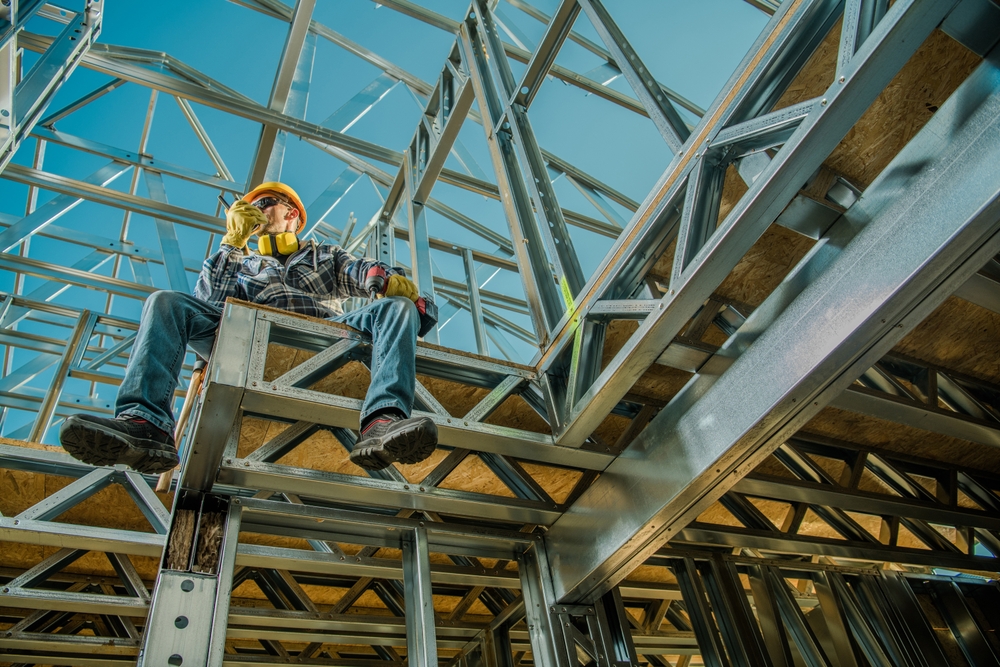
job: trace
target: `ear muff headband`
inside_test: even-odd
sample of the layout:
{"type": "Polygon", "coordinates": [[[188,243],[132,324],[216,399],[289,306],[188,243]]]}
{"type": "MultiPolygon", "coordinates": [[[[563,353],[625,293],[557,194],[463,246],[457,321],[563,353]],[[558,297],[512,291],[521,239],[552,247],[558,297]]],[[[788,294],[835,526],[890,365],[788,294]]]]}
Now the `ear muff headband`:
{"type": "Polygon", "coordinates": [[[258,254],[270,256],[281,255],[287,256],[296,252],[299,248],[298,237],[292,232],[285,232],[278,234],[268,234],[259,236],[258,241],[258,254]]]}

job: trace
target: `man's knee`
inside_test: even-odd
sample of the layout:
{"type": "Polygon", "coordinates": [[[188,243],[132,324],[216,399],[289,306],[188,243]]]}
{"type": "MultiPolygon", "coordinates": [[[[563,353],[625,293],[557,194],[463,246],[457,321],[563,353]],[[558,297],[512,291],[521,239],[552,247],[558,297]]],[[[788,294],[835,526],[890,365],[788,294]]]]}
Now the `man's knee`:
{"type": "Polygon", "coordinates": [[[383,317],[391,317],[399,321],[406,326],[413,328],[415,332],[419,327],[419,314],[415,305],[409,298],[396,296],[398,297],[387,297],[374,302],[380,304],[384,313],[383,317]]]}
{"type": "Polygon", "coordinates": [[[160,290],[150,295],[146,300],[144,306],[144,310],[155,311],[161,311],[173,309],[180,301],[180,297],[187,296],[180,292],[169,290],[160,290]]]}
{"type": "Polygon", "coordinates": [[[180,312],[193,297],[184,292],[169,290],[160,290],[150,295],[146,300],[143,307],[143,313],[144,317],[160,317],[167,315],[173,316],[180,312]]]}

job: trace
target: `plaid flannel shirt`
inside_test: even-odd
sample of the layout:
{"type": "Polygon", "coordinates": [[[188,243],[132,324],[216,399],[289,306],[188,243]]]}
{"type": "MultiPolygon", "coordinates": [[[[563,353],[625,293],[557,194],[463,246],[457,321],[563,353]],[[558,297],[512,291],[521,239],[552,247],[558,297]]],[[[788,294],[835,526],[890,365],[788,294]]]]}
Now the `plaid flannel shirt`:
{"type": "Polygon", "coordinates": [[[333,317],[343,313],[342,300],[351,297],[366,297],[364,282],[369,268],[379,265],[389,274],[405,275],[402,268],[390,267],[374,260],[353,257],[339,246],[310,242],[287,259],[284,265],[275,258],[254,253],[246,254],[241,249],[225,244],[205,261],[194,291],[195,298],[222,307],[228,296],[297,313],[324,318],[333,317]]]}

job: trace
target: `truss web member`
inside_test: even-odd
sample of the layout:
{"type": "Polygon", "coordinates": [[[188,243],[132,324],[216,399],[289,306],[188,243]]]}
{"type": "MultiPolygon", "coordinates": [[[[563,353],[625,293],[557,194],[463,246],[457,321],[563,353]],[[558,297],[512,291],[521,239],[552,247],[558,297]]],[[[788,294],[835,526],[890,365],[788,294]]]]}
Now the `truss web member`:
{"type": "Polygon", "coordinates": [[[157,291],[146,300],[134,345],[117,398],[115,419],[80,414],[68,417],[60,429],[61,444],[75,458],[94,465],[126,464],[141,472],[164,472],[179,463],[173,436],[172,400],[187,345],[206,360],[211,353],[226,298],[232,297],[301,314],[337,320],[368,334],[372,340],[371,381],[361,412],[361,438],[351,453],[351,460],[365,469],[382,469],[394,461],[413,463],[427,458],[437,443],[437,428],[430,418],[409,418],[414,397],[416,339],[434,324],[434,307],[419,311],[426,303],[402,271],[371,260],[354,258],[339,246],[298,241],[306,222],[306,211],[295,191],[282,183],[268,182],[257,187],[232,206],[227,213],[227,231],[217,252],[205,261],[193,295],[175,291],[157,291]],[[384,296],[345,315],[341,303],[346,297],[384,296]],[[248,238],[258,235],[258,254],[246,251],[248,238]]]}

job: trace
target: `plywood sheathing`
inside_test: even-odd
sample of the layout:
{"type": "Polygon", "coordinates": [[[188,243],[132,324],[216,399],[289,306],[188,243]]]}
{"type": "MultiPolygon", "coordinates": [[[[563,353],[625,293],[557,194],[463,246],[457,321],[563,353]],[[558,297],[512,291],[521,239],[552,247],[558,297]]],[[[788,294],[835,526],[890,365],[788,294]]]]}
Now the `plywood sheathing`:
{"type": "Polygon", "coordinates": [[[1000,384],[1000,315],[957,297],[950,297],[927,318],[908,334],[894,347],[893,351],[995,384],[1000,384]]]}
{"type": "Polygon", "coordinates": [[[962,467],[995,472],[1000,469],[1000,449],[930,432],[835,408],[826,407],[804,426],[803,432],[844,440],[868,447],[944,462],[962,467]]]}
{"type": "MultiPolygon", "coordinates": [[[[981,58],[939,30],[935,30],[891,81],[840,143],[825,162],[827,167],[844,175],[855,184],[863,188],[867,187],[909,140],[913,138],[936,111],[980,62],[981,58]]],[[[834,81],[841,26],[838,21],[776,104],[774,109],[781,109],[823,95],[834,81]]]]}
{"type": "Polygon", "coordinates": [[[483,463],[479,457],[473,454],[466,457],[444,481],[439,484],[440,488],[475,492],[510,498],[515,497],[514,493],[483,463]]]}
{"type": "MultiPolygon", "coordinates": [[[[630,392],[638,401],[647,396],[651,405],[664,405],[684,386],[691,377],[691,373],[660,365],[654,364],[637,380],[630,392]]],[[[602,370],[606,368],[616,354],[624,347],[629,346],[629,340],[638,328],[638,322],[626,320],[618,320],[610,323],[607,327],[601,365],[602,370]]]]}
{"type": "Polygon", "coordinates": [[[777,287],[810,250],[814,244],[813,240],[773,223],[737,264],[716,291],[720,296],[747,304],[755,308],[761,304],[777,287]]]}
{"type": "MultiPolygon", "coordinates": [[[[842,175],[862,189],[868,186],[896,155],[917,133],[982,59],[940,31],[935,31],[898,73],[824,162],[825,168],[842,175]]],[[[718,289],[719,293],[758,306],[811,246],[812,241],[773,224],[718,289]]],[[[822,95],[834,81],[841,28],[837,23],[774,107],[780,109],[822,95]]],[[[732,165],[727,171],[720,208],[720,221],[748,189],[732,165]]],[[[803,184],[812,174],[802,174],[803,184]]]]}
{"type": "MultiPolygon", "coordinates": [[[[143,532],[153,532],[152,528],[131,497],[120,485],[112,484],[53,519],[61,523],[103,527],[143,532]]],[[[0,512],[4,516],[15,516],[74,482],[72,478],[0,468],[0,512]]],[[[55,552],[58,548],[5,542],[0,549],[0,567],[29,568],[55,552]]],[[[115,577],[115,572],[106,557],[100,553],[89,553],[65,568],[66,572],[115,577]]],[[[157,559],[132,556],[133,561],[142,576],[154,578],[158,567],[157,559]]],[[[0,438],[2,444],[38,450],[61,452],[61,448],[0,438]]],[[[171,494],[159,496],[167,508],[172,501],[171,494]]]]}
{"type": "MultiPolygon", "coordinates": [[[[904,66],[825,161],[824,166],[862,188],[867,187],[904,146],[923,126],[979,62],[980,58],[940,31],[935,31],[904,66]]],[[[811,248],[814,241],[776,225],[771,225],[718,288],[721,296],[757,306],[768,296],[811,248]]],[[[822,95],[834,81],[841,27],[838,22],[776,104],[779,109],[822,95]]],[[[653,365],[650,378],[645,375],[636,384],[636,390],[668,401],[683,384],[682,376],[665,373],[653,365]]],[[[725,176],[719,216],[721,221],[749,188],[731,165],[725,176]]],[[[615,322],[609,328],[603,364],[625,345],[637,325],[633,322],[615,322]]],[[[672,244],[657,261],[652,272],[664,276],[670,275],[674,248],[672,244]]],[[[803,186],[813,174],[802,174],[803,186]]]]}

